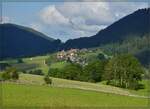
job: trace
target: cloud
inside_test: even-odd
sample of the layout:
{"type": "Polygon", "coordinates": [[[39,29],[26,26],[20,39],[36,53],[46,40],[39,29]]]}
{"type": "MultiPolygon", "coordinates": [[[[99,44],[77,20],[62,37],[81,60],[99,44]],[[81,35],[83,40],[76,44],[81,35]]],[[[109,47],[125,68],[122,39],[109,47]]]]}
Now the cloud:
{"type": "Polygon", "coordinates": [[[135,11],[140,8],[143,8],[148,7],[148,4],[143,2],[97,2],[65,2],[61,4],[51,5],[50,5],[42,9],[40,13],[40,18],[42,23],[47,26],[51,32],[47,32],[49,35],[49,33],[55,36],[64,40],[64,41],[68,39],[73,38],[89,36],[93,35],[100,31],[102,29],[103,29],[117,20],[135,11]]]}
{"type": "Polygon", "coordinates": [[[44,23],[52,25],[62,24],[63,25],[67,24],[69,21],[69,20],[62,15],[56,8],[55,5],[51,5],[47,7],[46,7],[40,12],[40,16],[41,18],[44,22],[44,23]]]}
{"type": "Polygon", "coordinates": [[[31,22],[30,27],[38,31],[42,31],[42,25],[39,23],[32,23],[31,22]]]}
{"type": "Polygon", "coordinates": [[[112,14],[111,15],[108,3],[104,2],[97,2],[99,3],[93,2],[78,2],[73,3],[68,2],[66,3],[65,3],[61,6],[57,6],[56,8],[61,14],[67,18],[69,18],[71,20],[75,18],[77,18],[84,19],[87,24],[91,22],[93,26],[93,24],[99,25],[97,24],[107,24],[113,21],[114,20],[112,14]]]}
{"type": "Polygon", "coordinates": [[[10,23],[11,21],[9,17],[5,16],[0,16],[0,23],[10,23]]]}

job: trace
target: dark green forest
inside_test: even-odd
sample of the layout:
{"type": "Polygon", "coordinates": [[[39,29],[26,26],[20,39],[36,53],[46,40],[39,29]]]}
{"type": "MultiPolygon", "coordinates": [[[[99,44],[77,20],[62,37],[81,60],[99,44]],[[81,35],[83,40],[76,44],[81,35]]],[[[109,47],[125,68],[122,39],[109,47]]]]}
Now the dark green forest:
{"type": "Polygon", "coordinates": [[[150,63],[150,57],[149,59],[150,53],[150,37],[148,36],[150,34],[146,34],[148,35],[145,35],[142,37],[130,37],[123,41],[124,42],[118,43],[114,43],[101,46],[100,49],[105,50],[103,51],[111,55],[115,55],[127,53],[131,54],[138,58],[139,60],[144,66],[149,67],[150,63]]]}

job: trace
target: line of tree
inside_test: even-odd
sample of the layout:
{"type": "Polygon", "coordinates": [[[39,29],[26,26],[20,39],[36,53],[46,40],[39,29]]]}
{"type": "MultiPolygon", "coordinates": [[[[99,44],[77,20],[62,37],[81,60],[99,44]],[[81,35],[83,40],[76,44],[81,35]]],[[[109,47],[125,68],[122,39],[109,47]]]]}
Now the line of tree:
{"type": "Polygon", "coordinates": [[[140,88],[139,81],[143,80],[142,79],[142,76],[144,73],[143,67],[142,66],[138,60],[133,56],[128,54],[123,54],[125,55],[118,55],[108,60],[99,60],[93,61],[89,63],[85,66],[82,66],[78,64],[74,64],[72,63],[69,65],[68,65],[62,69],[55,69],[50,68],[48,74],[53,77],[62,78],[66,79],[83,81],[90,82],[94,82],[107,81],[107,84],[119,87],[125,88],[136,89],[140,88]]]}
{"type": "Polygon", "coordinates": [[[103,49],[105,53],[112,55],[119,54],[123,54],[128,53],[133,55],[139,59],[139,60],[142,64],[143,65],[148,68],[150,64],[150,58],[148,58],[150,54],[150,39],[149,34],[145,34],[144,36],[140,37],[135,36],[129,37],[125,40],[124,41],[119,43],[118,41],[118,43],[106,44],[100,47],[100,49],[103,49]]]}
{"type": "Polygon", "coordinates": [[[106,81],[107,79],[107,84],[109,84],[120,87],[124,88],[137,89],[140,87],[139,81],[143,80],[142,79],[142,75],[144,74],[144,70],[142,66],[136,58],[131,55],[121,55],[119,56],[115,56],[114,58],[110,59],[106,66],[105,67],[105,72],[103,76],[106,81]]]}
{"type": "Polygon", "coordinates": [[[9,67],[11,68],[8,68],[4,71],[6,72],[1,73],[0,78],[1,81],[12,80],[18,80],[19,78],[19,74],[17,69],[13,67],[9,67]]]}

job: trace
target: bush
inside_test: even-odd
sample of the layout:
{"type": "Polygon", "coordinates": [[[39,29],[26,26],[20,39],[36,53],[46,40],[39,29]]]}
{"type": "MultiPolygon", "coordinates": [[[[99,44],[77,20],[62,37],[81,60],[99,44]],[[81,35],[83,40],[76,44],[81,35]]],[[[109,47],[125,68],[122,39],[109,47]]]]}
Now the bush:
{"type": "Polygon", "coordinates": [[[7,63],[0,63],[0,69],[1,71],[7,69],[5,68],[9,67],[11,66],[7,63]]]}
{"type": "Polygon", "coordinates": [[[8,68],[4,73],[3,72],[1,76],[2,80],[6,81],[4,80],[11,80],[9,79],[18,80],[19,79],[19,75],[16,68],[8,68]]]}
{"type": "Polygon", "coordinates": [[[62,69],[54,68],[50,68],[48,72],[48,75],[54,77],[58,78],[62,78],[63,73],[62,69]]]}
{"type": "Polygon", "coordinates": [[[98,59],[102,61],[105,60],[106,60],[105,55],[103,53],[99,53],[97,57],[98,57],[98,59]]]}
{"type": "Polygon", "coordinates": [[[32,74],[39,75],[43,75],[45,74],[41,71],[43,70],[37,69],[36,70],[32,70],[27,73],[32,74]]]}
{"type": "Polygon", "coordinates": [[[24,63],[22,59],[20,57],[17,61],[17,63],[24,63]]]}
{"type": "Polygon", "coordinates": [[[47,74],[44,78],[45,83],[48,84],[52,84],[52,80],[47,74]]]}
{"type": "Polygon", "coordinates": [[[19,75],[17,71],[11,73],[11,78],[14,80],[18,80],[19,79],[19,75]]]}
{"type": "Polygon", "coordinates": [[[5,72],[3,72],[1,76],[1,77],[3,81],[11,79],[11,77],[9,73],[5,72]]]}

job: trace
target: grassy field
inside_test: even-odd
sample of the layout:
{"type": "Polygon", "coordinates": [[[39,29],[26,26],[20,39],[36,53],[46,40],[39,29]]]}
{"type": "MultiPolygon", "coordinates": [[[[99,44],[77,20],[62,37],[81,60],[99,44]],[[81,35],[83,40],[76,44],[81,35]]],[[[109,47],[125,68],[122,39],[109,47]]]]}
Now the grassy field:
{"type": "Polygon", "coordinates": [[[148,103],[148,100],[143,98],[139,98],[124,96],[112,94],[98,92],[92,91],[82,90],[66,88],[59,88],[46,86],[28,85],[19,85],[11,83],[4,83],[2,88],[3,90],[3,97],[2,95],[3,100],[3,104],[4,108],[7,107],[135,107],[147,107],[148,103]]]}
{"type": "MultiPolygon", "coordinates": [[[[5,109],[9,108],[10,109],[14,108],[14,109],[22,107],[25,109],[28,107],[31,107],[31,109],[34,109],[34,107],[41,107],[41,109],[43,109],[43,107],[54,107],[51,109],[61,109],[58,107],[60,107],[64,109],[70,108],[68,109],[83,109],[79,107],[86,107],[84,109],[94,109],[94,107],[99,107],[95,109],[98,109],[100,108],[104,109],[104,107],[110,109],[110,107],[115,107],[111,109],[122,109],[122,107],[124,107],[134,109],[133,106],[137,109],[145,109],[147,108],[149,99],[143,97],[149,96],[150,89],[149,80],[145,80],[141,83],[145,84],[145,88],[136,91],[124,89],[119,88],[106,85],[103,82],[99,83],[91,83],[75,81],[68,80],[55,78],[52,78],[52,85],[50,86],[45,85],[43,78],[43,76],[34,75],[28,74],[20,74],[20,77],[18,81],[14,83],[15,82],[7,82],[3,83],[0,91],[2,91],[2,102],[0,102],[0,106],[3,105],[5,109]],[[77,107],[79,108],[75,108],[73,107],[77,107]]],[[[46,73],[47,73],[49,68],[45,63],[45,59],[49,57],[47,56],[37,56],[39,57],[29,58],[25,58],[23,59],[24,63],[30,65],[30,64],[34,64],[38,65],[37,69],[41,69],[46,73]]],[[[63,62],[52,63],[51,68],[63,68],[68,63],[64,62],[63,62]]],[[[15,60],[9,60],[5,62],[9,62],[10,61],[14,66],[16,62],[15,60]]],[[[95,54],[90,54],[93,55],[95,54]]]]}
{"type": "Polygon", "coordinates": [[[45,59],[49,58],[47,57],[49,56],[39,56],[35,57],[29,58],[24,58],[23,61],[28,64],[36,64],[40,66],[37,68],[43,70],[44,73],[47,73],[49,68],[45,63],[45,59]]]}
{"type": "MultiPolygon", "coordinates": [[[[144,98],[126,96],[131,94],[135,94],[135,92],[132,92],[132,93],[128,90],[126,90],[110,86],[107,86],[100,83],[98,84],[75,81],[53,78],[52,77],[53,83],[50,87],[44,84],[43,77],[41,76],[26,74],[21,74],[20,76],[20,80],[16,83],[9,82],[3,83],[2,88],[3,95],[2,97],[4,109],[7,109],[7,107],[16,107],[14,108],[21,107],[32,107],[32,109],[36,106],[37,107],[63,107],[63,109],[65,109],[71,107],[106,107],[110,109],[110,107],[147,107],[148,103],[148,99],[144,98]]],[[[136,92],[136,93],[140,94],[144,93],[148,89],[143,89],[136,92]]],[[[74,108],[76,109],[80,109],[81,108],[74,108]]],[[[144,108],[140,108],[138,109],[142,109],[144,108]]]]}
{"type": "Polygon", "coordinates": [[[44,73],[46,74],[48,72],[49,68],[56,68],[60,69],[66,66],[67,65],[69,64],[66,62],[65,61],[52,63],[50,67],[45,64],[45,60],[50,56],[36,56],[38,57],[24,58],[23,57],[23,62],[25,63],[17,63],[17,60],[15,59],[9,59],[4,61],[0,61],[1,62],[5,62],[10,64],[14,67],[20,69],[25,69],[26,71],[29,70],[37,69],[41,69],[43,72],[44,73]]]}
{"type": "MultiPolygon", "coordinates": [[[[144,89],[136,90],[137,91],[133,90],[129,90],[115,87],[106,85],[102,82],[98,83],[94,84],[96,83],[83,82],[70,80],[55,78],[52,78],[53,84],[52,82],[52,86],[59,87],[72,88],[88,90],[92,91],[105,92],[118,94],[123,95],[133,95],[146,96],[150,96],[149,94],[150,88],[150,80],[144,80],[140,83],[144,84],[145,88],[144,89]]],[[[20,74],[20,78],[18,82],[22,84],[41,85],[45,84],[44,83],[43,76],[27,74],[20,74]]]]}
{"type": "Polygon", "coordinates": [[[4,61],[0,61],[2,63],[8,63],[13,67],[17,68],[18,69],[22,69],[26,70],[26,71],[35,69],[39,69],[43,70],[44,73],[47,73],[49,68],[45,63],[45,59],[49,58],[47,57],[49,56],[35,56],[37,57],[26,58],[22,58],[23,62],[24,63],[19,63],[18,64],[17,59],[8,59],[4,61]]]}
{"type": "MultiPolygon", "coordinates": [[[[110,86],[101,84],[97,84],[85,82],[76,81],[68,80],[64,79],[52,78],[52,86],[55,87],[60,87],[80,89],[88,90],[92,91],[105,92],[119,94],[123,95],[127,95],[131,94],[130,92],[120,88],[110,86]]],[[[43,76],[34,75],[26,74],[22,74],[21,73],[20,78],[18,82],[22,84],[40,85],[44,85],[44,83],[43,76]]]]}
{"type": "Polygon", "coordinates": [[[51,64],[50,68],[56,68],[61,69],[65,67],[65,66],[69,64],[70,63],[68,63],[64,61],[60,62],[58,62],[51,64]]]}

